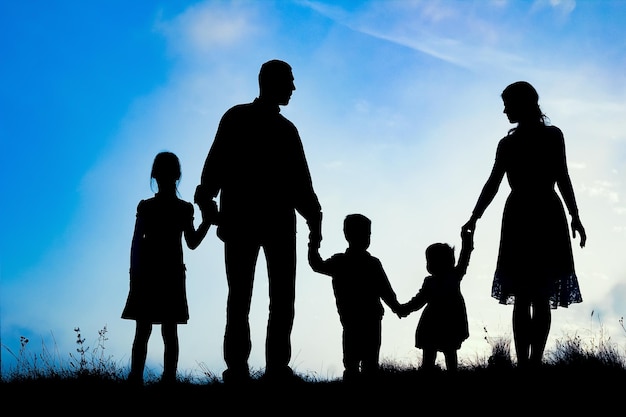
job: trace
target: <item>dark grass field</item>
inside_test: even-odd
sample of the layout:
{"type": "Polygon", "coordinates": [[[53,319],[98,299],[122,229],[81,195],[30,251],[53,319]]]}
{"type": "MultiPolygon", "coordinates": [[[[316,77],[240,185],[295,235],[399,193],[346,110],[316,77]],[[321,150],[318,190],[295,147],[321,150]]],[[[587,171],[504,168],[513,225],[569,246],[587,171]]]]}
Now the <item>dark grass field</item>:
{"type": "Polygon", "coordinates": [[[624,346],[600,337],[588,343],[577,336],[561,340],[545,354],[543,365],[533,369],[519,369],[512,358],[509,341],[501,338],[487,338],[491,345],[491,355],[471,363],[462,363],[455,374],[440,368],[430,371],[386,361],[381,364],[380,372],[374,378],[351,381],[321,379],[316,376],[297,374],[297,378],[279,382],[266,380],[261,371],[254,372],[251,381],[243,385],[225,384],[211,372],[204,370],[202,377],[190,377],[180,373],[176,384],[161,384],[156,376],[151,377],[141,386],[131,385],[126,380],[127,370],[105,355],[106,326],[93,349],[87,347],[77,327],[77,352],[69,354],[69,359],[52,356],[53,349],[34,354],[28,350],[28,339],[22,338],[20,352],[13,352],[2,346],[5,351],[16,359],[18,366],[0,377],[0,392],[5,416],[9,411],[16,415],[74,414],[78,415],[111,413],[115,416],[150,415],[234,415],[258,413],[264,415],[344,415],[348,416],[377,415],[392,416],[399,413],[431,415],[469,414],[542,416],[547,415],[622,415],[626,409],[626,358],[624,346]]]}
{"type": "Polygon", "coordinates": [[[147,383],[143,386],[131,386],[125,381],[90,375],[59,378],[19,379],[1,382],[2,403],[13,403],[15,413],[29,415],[44,413],[109,413],[121,415],[176,414],[237,415],[244,412],[251,413],[286,415],[347,415],[409,412],[413,414],[463,413],[531,415],[564,414],[620,415],[626,408],[626,367],[581,363],[566,365],[545,365],[538,369],[524,371],[514,368],[481,367],[460,370],[455,374],[449,374],[443,370],[428,373],[415,369],[399,369],[384,367],[379,376],[370,380],[347,382],[341,380],[325,381],[309,379],[303,375],[301,379],[282,383],[271,383],[259,377],[244,385],[228,385],[218,381],[202,383],[180,381],[174,384],[147,383]]]}

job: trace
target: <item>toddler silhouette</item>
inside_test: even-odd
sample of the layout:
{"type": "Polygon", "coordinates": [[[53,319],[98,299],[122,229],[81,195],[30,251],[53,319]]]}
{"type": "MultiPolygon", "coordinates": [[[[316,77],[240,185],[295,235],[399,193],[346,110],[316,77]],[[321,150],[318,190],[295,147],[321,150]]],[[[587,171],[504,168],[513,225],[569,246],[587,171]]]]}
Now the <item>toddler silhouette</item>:
{"type": "Polygon", "coordinates": [[[432,275],[426,277],[419,292],[409,301],[399,307],[398,312],[402,318],[425,307],[419,320],[416,332],[415,346],[423,351],[421,368],[427,370],[434,369],[437,352],[443,352],[447,371],[456,371],[458,366],[457,352],[463,341],[469,337],[467,314],[465,302],[460,289],[460,283],[466,272],[473,247],[473,233],[465,228],[461,234],[462,240],[462,246],[458,262],[455,266],[454,248],[444,243],[436,243],[429,246],[426,250],[427,271],[432,275]]]}

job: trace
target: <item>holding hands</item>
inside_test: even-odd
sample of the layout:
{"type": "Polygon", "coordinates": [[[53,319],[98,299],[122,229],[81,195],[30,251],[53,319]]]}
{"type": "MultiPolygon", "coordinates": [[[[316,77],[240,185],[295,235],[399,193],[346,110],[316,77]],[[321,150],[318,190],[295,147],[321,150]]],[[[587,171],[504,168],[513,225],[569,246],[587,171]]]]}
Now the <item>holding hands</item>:
{"type": "Polygon", "coordinates": [[[398,304],[393,311],[400,319],[407,317],[410,313],[411,312],[406,304],[398,304]]]}
{"type": "Polygon", "coordinates": [[[472,216],[462,227],[461,233],[461,237],[463,237],[466,231],[471,233],[472,234],[474,233],[476,226],[477,219],[472,216]]]}
{"type": "Polygon", "coordinates": [[[218,224],[219,210],[218,212],[217,204],[209,194],[204,192],[200,184],[196,189],[194,196],[194,201],[200,209],[202,216],[203,221],[213,224],[218,224]]]}

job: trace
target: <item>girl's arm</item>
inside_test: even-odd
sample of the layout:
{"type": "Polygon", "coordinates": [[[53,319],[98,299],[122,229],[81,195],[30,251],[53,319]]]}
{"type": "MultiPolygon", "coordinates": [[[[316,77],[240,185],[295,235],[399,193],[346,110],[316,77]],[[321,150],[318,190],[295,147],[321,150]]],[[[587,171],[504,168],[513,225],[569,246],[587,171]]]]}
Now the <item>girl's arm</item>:
{"type": "Polygon", "coordinates": [[[467,270],[469,263],[471,254],[474,248],[473,241],[473,231],[464,229],[461,234],[462,240],[462,245],[460,253],[458,262],[456,268],[458,272],[458,277],[460,281],[465,274],[467,270]]]}
{"type": "Polygon", "coordinates": [[[428,302],[428,298],[427,293],[428,293],[426,280],[416,295],[407,302],[403,304],[400,304],[399,313],[404,317],[408,316],[411,313],[419,310],[425,306],[428,302]]]}
{"type": "Polygon", "coordinates": [[[191,214],[184,230],[184,236],[188,247],[193,250],[197,248],[205,237],[211,225],[211,223],[203,211],[202,214],[202,221],[196,230],[194,227],[193,220],[193,207],[190,203],[191,210],[191,214]]]}

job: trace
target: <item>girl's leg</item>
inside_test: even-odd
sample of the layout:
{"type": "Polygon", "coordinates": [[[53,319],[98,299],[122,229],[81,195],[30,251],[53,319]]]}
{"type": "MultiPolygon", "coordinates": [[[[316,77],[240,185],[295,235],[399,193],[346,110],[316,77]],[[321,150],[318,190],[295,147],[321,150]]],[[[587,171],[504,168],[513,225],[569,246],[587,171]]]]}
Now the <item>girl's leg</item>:
{"type": "Polygon", "coordinates": [[[533,302],[533,314],[531,323],[530,346],[530,355],[529,357],[531,365],[536,366],[541,365],[542,359],[546,344],[551,325],[551,312],[549,300],[541,300],[539,301],[533,302]]]}
{"type": "Polygon", "coordinates": [[[445,361],[446,363],[446,367],[447,371],[452,372],[456,372],[458,367],[458,361],[457,350],[453,349],[444,352],[445,361]]]}
{"type": "Polygon", "coordinates": [[[422,351],[422,363],[421,368],[424,370],[433,370],[435,367],[436,358],[437,352],[435,349],[425,348],[422,351]]]}
{"type": "Polygon", "coordinates": [[[532,319],[531,321],[531,304],[529,299],[525,297],[516,296],[513,311],[513,327],[514,341],[518,366],[523,367],[528,365],[530,352],[532,319]]]}
{"type": "Polygon", "coordinates": [[[177,324],[172,322],[168,323],[163,323],[161,326],[161,331],[164,343],[164,371],[162,377],[162,382],[174,383],[176,380],[177,365],[179,357],[179,345],[177,331],[177,324]]]}
{"type": "Polygon", "coordinates": [[[131,361],[131,370],[128,378],[130,382],[143,383],[143,376],[147,354],[148,343],[152,330],[152,323],[144,321],[137,320],[136,325],[135,337],[132,348],[131,361]]]}

